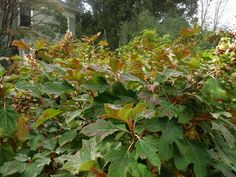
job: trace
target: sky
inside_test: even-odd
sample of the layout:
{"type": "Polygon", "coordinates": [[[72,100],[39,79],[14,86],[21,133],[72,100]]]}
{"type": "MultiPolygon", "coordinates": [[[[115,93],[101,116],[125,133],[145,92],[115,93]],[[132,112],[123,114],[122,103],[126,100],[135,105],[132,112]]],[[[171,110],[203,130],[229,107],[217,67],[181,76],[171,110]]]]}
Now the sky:
{"type": "MultiPolygon", "coordinates": [[[[220,25],[222,28],[222,26],[230,29],[236,31],[236,0],[224,0],[224,3],[228,2],[227,3],[222,14],[222,16],[220,20],[220,25]]],[[[214,13],[216,6],[214,2],[216,2],[219,0],[213,0],[209,9],[208,17],[207,20],[209,24],[212,24],[212,20],[214,16],[214,13]]]]}
{"type": "Polygon", "coordinates": [[[236,0],[229,0],[225,10],[224,15],[221,22],[223,23],[221,24],[227,25],[235,29],[233,30],[236,30],[236,0]]]}

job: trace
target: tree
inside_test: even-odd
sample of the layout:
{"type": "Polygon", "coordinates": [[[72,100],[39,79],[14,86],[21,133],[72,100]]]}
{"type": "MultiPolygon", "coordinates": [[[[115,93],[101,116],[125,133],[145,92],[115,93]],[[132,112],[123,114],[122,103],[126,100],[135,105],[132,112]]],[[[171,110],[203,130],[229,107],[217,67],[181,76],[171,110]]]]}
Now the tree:
{"type": "Polygon", "coordinates": [[[128,43],[131,39],[141,31],[145,29],[149,29],[156,30],[157,26],[157,21],[156,17],[153,16],[150,11],[145,9],[145,10],[135,16],[132,20],[126,21],[120,25],[120,41],[119,41],[121,45],[128,43]]]}
{"type": "Polygon", "coordinates": [[[204,28],[206,21],[209,10],[209,6],[210,8],[211,2],[214,0],[199,0],[199,9],[200,15],[199,22],[202,28],[203,26],[204,28]]]}
{"type": "Polygon", "coordinates": [[[18,16],[19,12],[18,7],[19,9],[19,4],[18,0],[8,0],[10,1],[5,0],[1,0],[0,3],[0,17],[2,17],[0,29],[0,52],[3,53],[3,48],[8,48],[10,45],[10,41],[12,41],[14,35],[12,35],[13,31],[9,29],[12,29],[13,23],[17,16],[18,16]]]}
{"type": "Polygon", "coordinates": [[[214,10],[213,25],[213,30],[216,31],[219,27],[221,20],[222,17],[226,6],[228,2],[228,0],[216,0],[215,11],[214,10]]]}
{"type": "MultiPolygon", "coordinates": [[[[197,0],[178,0],[174,1],[166,0],[119,0],[121,1],[113,0],[83,0],[91,6],[92,12],[85,12],[90,14],[90,21],[85,23],[95,24],[97,26],[93,29],[97,32],[99,31],[103,33],[103,37],[109,39],[110,46],[114,49],[120,45],[122,40],[120,35],[121,27],[125,24],[131,23],[139,18],[139,15],[148,10],[150,13],[150,15],[158,21],[165,19],[166,17],[170,17],[177,16],[188,20],[196,13],[197,5],[197,0]]],[[[87,27],[81,26],[80,30],[80,34],[87,34],[87,27]]],[[[84,19],[80,19],[79,24],[84,23],[84,19]]],[[[87,20],[88,15],[84,16],[87,20]]]]}
{"type": "Polygon", "coordinates": [[[203,28],[207,28],[211,27],[213,31],[216,31],[220,26],[221,20],[224,14],[225,8],[228,2],[228,0],[199,0],[199,22],[202,27],[203,28]],[[209,19],[209,21],[206,20],[209,19]],[[211,22],[212,24],[212,25],[210,24],[211,22]]]}

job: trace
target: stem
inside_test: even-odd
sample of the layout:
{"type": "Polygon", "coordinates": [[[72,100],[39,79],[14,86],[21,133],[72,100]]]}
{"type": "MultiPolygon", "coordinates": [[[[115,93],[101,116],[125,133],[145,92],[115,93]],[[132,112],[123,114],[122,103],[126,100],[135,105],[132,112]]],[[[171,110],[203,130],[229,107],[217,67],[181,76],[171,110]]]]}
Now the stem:
{"type": "Polygon", "coordinates": [[[3,98],[3,104],[4,112],[6,109],[6,105],[5,98],[3,98]]]}
{"type": "Polygon", "coordinates": [[[135,135],[134,131],[135,125],[132,120],[133,119],[129,118],[127,123],[130,130],[131,135],[133,139],[135,139],[135,135]]]}
{"type": "Polygon", "coordinates": [[[133,139],[133,140],[129,148],[130,153],[134,148],[137,141],[137,137],[134,132],[135,126],[135,125],[132,120],[133,119],[129,118],[127,123],[130,130],[131,135],[133,139]]]}
{"type": "Polygon", "coordinates": [[[90,172],[96,175],[96,177],[107,177],[107,174],[105,172],[97,170],[94,166],[93,168],[90,169],[90,172]]]}

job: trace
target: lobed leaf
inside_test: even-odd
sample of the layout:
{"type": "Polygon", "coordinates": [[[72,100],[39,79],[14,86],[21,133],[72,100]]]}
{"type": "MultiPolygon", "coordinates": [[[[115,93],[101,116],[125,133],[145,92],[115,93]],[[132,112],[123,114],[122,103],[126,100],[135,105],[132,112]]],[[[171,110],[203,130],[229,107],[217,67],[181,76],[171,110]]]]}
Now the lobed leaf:
{"type": "Polygon", "coordinates": [[[43,124],[44,122],[50,119],[54,118],[58,115],[62,113],[62,111],[57,109],[47,108],[49,109],[44,110],[38,118],[35,124],[35,126],[36,128],[43,124]]]}
{"type": "Polygon", "coordinates": [[[111,121],[107,121],[99,119],[96,122],[86,126],[81,130],[81,133],[87,136],[94,136],[100,141],[101,141],[106,137],[118,131],[127,131],[125,127],[125,125],[115,125],[110,122],[111,121]]]}
{"type": "Polygon", "coordinates": [[[140,158],[144,159],[148,159],[152,164],[158,168],[158,169],[160,173],[161,166],[161,162],[158,154],[157,153],[158,149],[157,146],[154,141],[158,141],[155,138],[145,137],[142,139],[139,138],[136,145],[137,154],[138,154],[140,158]]]}
{"type": "Polygon", "coordinates": [[[126,177],[126,176],[128,169],[130,163],[135,162],[130,153],[130,152],[127,151],[122,149],[118,149],[120,150],[115,150],[111,152],[110,153],[108,158],[111,163],[108,169],[108,177],[126,177]]]}
{"type": "Polygon", "coordinates": [[[17,128],[17,124],[18,114],[14,111],[10,109],[0,109],[0,136],[10,136],[14,133],[16,132],[17,128]]]}

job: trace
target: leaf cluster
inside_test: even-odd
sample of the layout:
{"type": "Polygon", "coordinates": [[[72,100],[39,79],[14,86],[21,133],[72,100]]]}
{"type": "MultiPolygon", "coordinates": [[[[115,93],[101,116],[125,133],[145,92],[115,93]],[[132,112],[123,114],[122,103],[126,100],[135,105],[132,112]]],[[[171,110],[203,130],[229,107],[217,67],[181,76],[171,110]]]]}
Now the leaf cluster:
{"type": "Polygon", "coordinates": [[[99,34],[77,41],[68,33],[63,40],[50,46],[46,41],[36,41],[34,45],[36,52],[24,58],[12,57],[13,64],[8,69],[0,68],[1,81],[0,94],[1,99],[0,120],[0,176],[39,177],[49,176],[56,177],[84,176],[89,177],[150,177],[154,176],[193,177],[232,177],[236,175],[236,145],[235,141],[236,129],[236,73],[235,60],[236,48],[234,42],[228,38],[223,38],[216,49],[202,50],[197,39],[200,29],[195,25],[192,29],[182,29],[177,39],[173,41],[167,37],[159,38],[154,32],[146,31],[134,39],[127,45],[114,52],[108,50],[106,41],[97,42],[99,34]]]}

